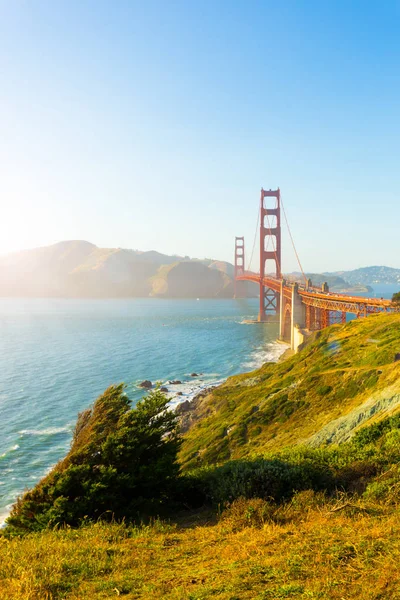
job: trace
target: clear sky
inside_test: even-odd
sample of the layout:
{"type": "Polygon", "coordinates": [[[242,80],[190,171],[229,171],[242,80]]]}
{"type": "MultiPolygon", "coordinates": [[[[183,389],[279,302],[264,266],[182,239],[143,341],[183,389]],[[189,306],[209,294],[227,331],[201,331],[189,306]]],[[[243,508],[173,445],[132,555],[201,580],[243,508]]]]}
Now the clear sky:
{"type": "MultiPolygon", "coordinates": [[[[338,270],[378,264],[400,267],[400,34],[400,1],[352,1],[186,0],[182,1],[88,0],[0,0],[0,253],[71,239],[84,239],[105,247],[122,247],[233,260],[234,235],[243,235],[251,247],[256,223],[260,188],[280,188],[302,263],[307,271],[338,270]]],[[[296,260],[284,234],[284,271],[296,269],[296,260]]]]}

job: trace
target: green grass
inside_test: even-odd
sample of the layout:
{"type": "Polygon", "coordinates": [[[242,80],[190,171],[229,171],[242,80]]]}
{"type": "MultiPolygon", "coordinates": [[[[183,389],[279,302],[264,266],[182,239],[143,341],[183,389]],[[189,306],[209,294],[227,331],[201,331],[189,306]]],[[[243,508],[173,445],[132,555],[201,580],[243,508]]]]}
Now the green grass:
{"type": "MultiPolygon", "coordinates": [[[[202,465],[219,464],[227,460],[257,455],[299,443],[304,443],[335,419],[347,414],[371,398],[400,393],[400,363],[394,363],[394,354],[400,350],[400,314],[375,316],[351,322],[344,326],[334,326],[315,334],[309,344],[299,353],[278,364],[267,364],[255,372],[230,378],[226,383],[213,391],[200,405],[196,412],[197,421],[185,436],[180,455],[181,464],[188,470],[202,465]]],[[[377,413],[372,419],[381,419],[384,414],[377,413]]]]}

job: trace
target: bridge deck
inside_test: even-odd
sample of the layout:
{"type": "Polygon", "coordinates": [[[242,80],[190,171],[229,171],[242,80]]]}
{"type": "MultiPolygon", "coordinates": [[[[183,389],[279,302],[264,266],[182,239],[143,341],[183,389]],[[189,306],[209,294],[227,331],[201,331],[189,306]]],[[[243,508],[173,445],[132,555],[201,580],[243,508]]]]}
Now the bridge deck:
{"type": "MultiPolygon", "coordinates": [[[[338,311],[360,315],[381,312],[400,312],[400,307],[393,304],[390,300],[374,298],[370,298],[330,292],[323,292],[321,289],[315,288],[306,289],[305,286],[298,285],[298,293],[302,298],[302,302],[306,305],[332,311],[338,311]]],[[[269,276],[263,278],[263,285],[281,294],[281,288],[282,280],[269,276]]],[[[260,275],[256,273],[246,271],[235,279],[245,281],[251,281],[260,284],[261,280],[260,275]]],[[[292,285],[285,284],[283,288],[283,294],[287,299],[291,299],[292,293],[292,285]]]]}

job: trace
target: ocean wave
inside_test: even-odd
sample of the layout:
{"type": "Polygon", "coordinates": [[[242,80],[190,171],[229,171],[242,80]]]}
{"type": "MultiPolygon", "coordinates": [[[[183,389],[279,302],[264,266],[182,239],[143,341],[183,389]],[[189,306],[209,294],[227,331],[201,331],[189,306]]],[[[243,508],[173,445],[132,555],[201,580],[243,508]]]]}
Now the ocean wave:
{"type": "Polygon", "coordinates": [[[206,389],[220,385],[226,381],[226,379],[220,379],[208,378],[200,381],[198,380],[194,380],[186,382],[181,382],[183,383],[169,387],[169,391],[166,395],[170,400],[170,406],[175,407],[179,404],[186,401],[190,401],[201,392],[206,389]],[[179,391],[182,395],[177,395],[179,391]]]}
{"type": "Polygon", "coordinates": [[[6,524],[5,521],[9,515],[9,512],[3,512],[1,513],[0,514],[0,529],[1,529],[5,528],[6,524]]]}
{"type": "Polygon", "coordinates": [[[64,433],[71,433],[71,427],[67,426],[62,427],[51,427],[43,429],[27,429],[19,431],[19,435],[46,436],[50,436],[59,434],[64,433]]]}
{"type": "Polygon", "coordinates": [[[17,444],[14,445],[14,446],[7,451],[0,455],[0,459],[4,458],[11,453],[14,452],[20,448],[21,447],[17,444]]]}
{"type": "Polygon", "coordinates": [[[6,522],[6,520],[9,516],[13,506],[13,504],[11,503],[4,507],[5,508],[0,509],[0,529],[4,529],[6,526],[5,520],[6,522]]]}
{"type": "MultiPolygon", "coordinates": [[[[170,400],[171,407],[175,407],[182,402],[193,399],[197,395],[205,389],[223,384],[227,380],[218,377],[218,373],[208,373],[202,375],[200,379],[193,379],[184,381],[180,384],[168,385],[168,381],[162,384],[168,388],[167,396],[170,400]]],[[[243,363],[242,368],[243,372],[255,370],[268,362],[277,362],[280,356],[290,347],[286,344],[275,342],[271,342],[260,347],[254,350],[248,359],[243,363]]]]}
{"type": "Polygon", "coordinates": [[[271,342],[254,350],[249,358],[243,365],[243,369],[246,371],[250,371],[259,368],[264,364],[268,362],[277,362],[280,357],[289,347],[289,345],[282,343],[275,342],[271,342]]]}
{"type": "MultiPolygon", "coordinates": [[[[222,385],[226,380],[226,378],[221,378],[220,374],[216,373],[202,373],[196,378],[191,378],[188,372],[185,376],[189,379],[182,380],[181,384],[171,384],[169,379],[161,383],[162,387],[167,387],[166,397],[170,399],[170,406],[173,408],[179,404],[186,401],[190,401],[205,389],[222,385]]],[[[259,368],[264,364],[268,362],[277,362],[282,354],[289,348],[289,345],[279,342],[270,342],[255,349],[248,358],[242,365],[240,372],[247,372],[259,368]]],[[[135,387],[140,384],[136,383],[135,387]]]]}
{"type": "MultiPolygon", "coordinates": [[[[172,409],[183,402],[192,400],[195,396],[205,389],[220,385],[226,381],[226,378],[222,379],[219,373],[203,373],[196,378],[191,377],[188,373],[184,376],[187,378],[182,378],[181,383],[175,384],[170,383],[170,379],[164,381],[160,381],[162,387],[166,387],[169,391],[164,394],[169,400],[169,404],[172,409]]],[[[135,388],[136,388],[138,384],[134,384],[135,388]]]]}

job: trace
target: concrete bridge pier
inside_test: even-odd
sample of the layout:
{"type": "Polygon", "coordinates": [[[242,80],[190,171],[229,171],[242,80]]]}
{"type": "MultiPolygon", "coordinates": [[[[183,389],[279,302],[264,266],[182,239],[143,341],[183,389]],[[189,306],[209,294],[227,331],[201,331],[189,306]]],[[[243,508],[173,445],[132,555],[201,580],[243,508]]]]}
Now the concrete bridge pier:
{"type": "Polygon", "coordinates": [[[291,326],[291,349],[296,352],[299,346],[303,341],[304,337],[301,331],[306,325],[306,308],[302,301],[301,297],[298,290],[298,284],[294,283],[292,290],[292,303],[291,326]]]}
{"type": "Polygon", "coordinates": [[[306,308],[302,301],[297,283],[292,284],[291,297],[290,301],[284,294],[284,289],[287,284],[285,280],[282,279],[280,295],[281,300],[280,305],[280,327],[279,338],[284,341],[290,344],[292,350],[296,352],[299,345],[305,340],[301,330],[306,327],[306,308]]]}
{"type": "Polygon", "coordinates": [[[284,288],[286,285],[286,280],[282,279],[281,283],[280,294],[280,302],[279,306],[280,310],[279,315],[279,322],[280,326],[279,331],[279,339],[283,341],[287,341],[285,338],[285,310],[287,301],[284,295],[284,288]]]}

